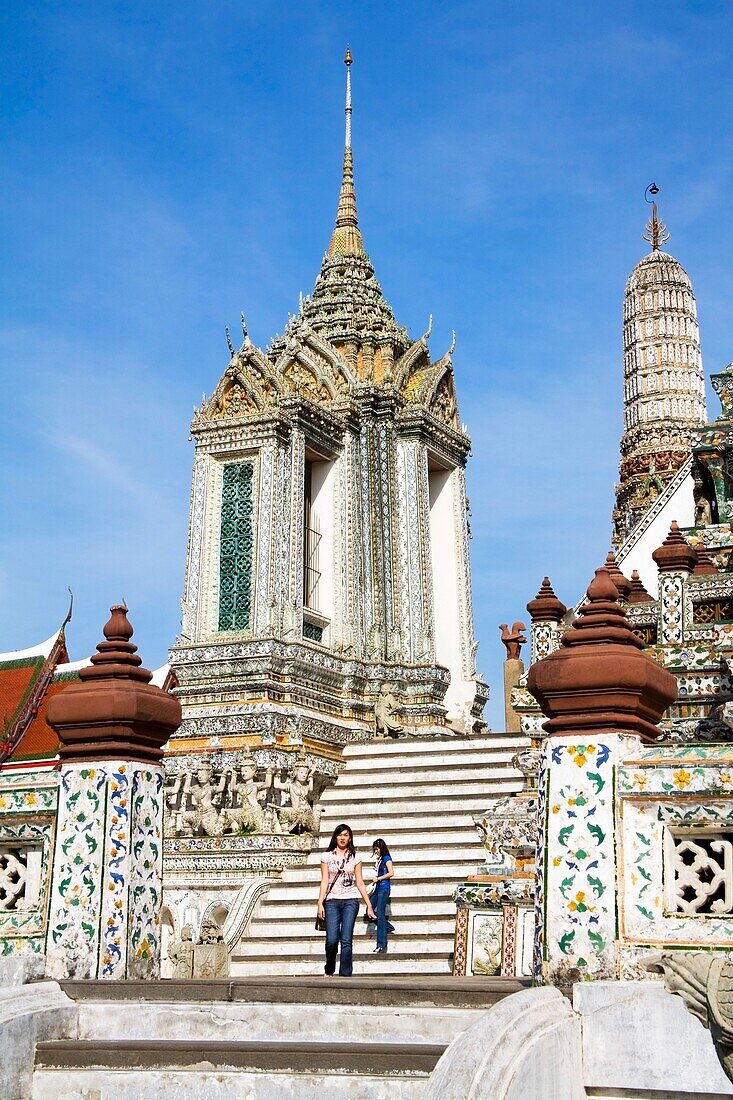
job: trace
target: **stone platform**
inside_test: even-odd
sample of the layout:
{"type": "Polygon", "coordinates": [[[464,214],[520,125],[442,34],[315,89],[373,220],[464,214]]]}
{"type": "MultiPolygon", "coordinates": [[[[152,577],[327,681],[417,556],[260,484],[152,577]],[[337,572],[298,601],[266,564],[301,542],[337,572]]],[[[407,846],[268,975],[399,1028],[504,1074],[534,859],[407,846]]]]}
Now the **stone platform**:
{"type": "Polygon", "coordinates": [[[64,982],[63,990],[79,1011],[77,1036],[37,1044],[33,1100],[131,1100],[154,1095],[177,1100],[240,1100],[305,1100],[349,1096],[414,1100],[421,1096],[432,1070],[451,1041],[498,1001],[524,987],[522,982],[505,979],[463,979],[424,977],[328,979],[321,977],[183,982],[64,982]]]}

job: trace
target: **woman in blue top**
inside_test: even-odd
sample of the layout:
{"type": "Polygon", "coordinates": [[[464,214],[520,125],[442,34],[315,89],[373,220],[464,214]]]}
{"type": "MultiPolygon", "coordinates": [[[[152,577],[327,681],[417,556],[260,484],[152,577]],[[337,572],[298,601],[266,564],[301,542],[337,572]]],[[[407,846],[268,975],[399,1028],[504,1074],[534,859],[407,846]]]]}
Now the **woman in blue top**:
{"type": "Polygon", "coordinates": [[[395,932],[394,926],[387,920],[386,911],[390,899],[391,885],[390,881],[394,875],[392,858],[385,842],[381,837],[373,842],[372,850],[375,860],[375,870],[374,889],[371,895],[372,905],[377,917],[377,945],[374,952],[383,953],[387,951],[388,932],[395,932]]]}

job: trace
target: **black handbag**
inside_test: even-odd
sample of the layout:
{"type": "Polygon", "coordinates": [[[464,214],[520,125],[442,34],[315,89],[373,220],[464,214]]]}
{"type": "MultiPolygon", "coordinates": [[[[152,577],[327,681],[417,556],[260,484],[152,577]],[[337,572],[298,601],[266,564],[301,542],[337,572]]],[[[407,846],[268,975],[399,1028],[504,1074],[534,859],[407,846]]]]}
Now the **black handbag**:
{"type": "MultiPolygon", "coordinates": [[[[333,881],[329,886],[324,897],[324,904],[333,887],[342,873],[343,872],[346,860],[344,860],[333,881]]],[[[324,932],[326,929],[326,925],[325,918],[321,918],[317,913],[314,924],[315,931],[324,932]]]]}

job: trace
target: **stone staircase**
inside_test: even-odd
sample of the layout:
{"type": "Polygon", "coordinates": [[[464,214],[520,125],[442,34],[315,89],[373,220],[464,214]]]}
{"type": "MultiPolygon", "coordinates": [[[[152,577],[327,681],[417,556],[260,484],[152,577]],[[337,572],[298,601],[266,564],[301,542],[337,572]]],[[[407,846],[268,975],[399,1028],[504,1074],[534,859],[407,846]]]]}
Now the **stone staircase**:
{"type": "Polygon", "coordinates": [[[472,819],[499,798],[522,789],[522,777],[510,764],[514,754],[529,743],[525,737],[491,733],[482,738],[417,738],[353,744],[344,749],[346,765],[334,786],[325,792],[318,849],[311,854],[306,865],[286,870],[260,904],[246,934],[234,950],[232,976],[322,974],[324,935],[314,931],[320,856],[335,826],[343,821],[351,825],[366,873],[372,869],[371,845],[376,836],[384,837],[393,853],[395,870],[392,892],[392,921],[398,931],[390,938],[388,954],[373,955],[375,940],[366,936],[366,923],[358,918],[354,941],[355,974],[449,974],[452,966],[455,909],[452,897],[455,886],[484,862],[485,854],[472,819]]]}
{"type": "Polygon", "coordinates": [[[422,1096],[431,1072],[450,1042],[500,1000],[528,984],[508,979],[434,977],[374,978],[355,977],[347,983],[321,977],[305,978],[183,982],[65,982],[62,989],[79,1007],[77,1035],[37,1043],[31,1100],[144,1100],[157,1097],[173,1100],[378,1100],[417,1100],[422,1096]]]}

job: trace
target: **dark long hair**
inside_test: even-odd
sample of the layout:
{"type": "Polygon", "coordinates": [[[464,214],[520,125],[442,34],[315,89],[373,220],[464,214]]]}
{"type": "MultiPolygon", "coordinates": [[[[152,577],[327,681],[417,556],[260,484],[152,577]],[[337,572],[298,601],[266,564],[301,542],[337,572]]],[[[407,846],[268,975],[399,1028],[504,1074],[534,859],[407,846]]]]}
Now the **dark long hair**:
{"type": "Polygon", "coordinates": [[[355,858],[356,852],[353,839],[353,832],[350,826],[345,823],[340,823],[335,828],[332,835],[327,849],[329,852],[334,851],[337,847],[336,837],[343,831],[348,831],[349,835],[349,843],[347,847],[347,853],[355,858]]]}
{"type": "Polygon", "coordinates": [[[380,858],[391,858],[390,853],[385,840],[381,838],[377,838],[373,843],[372,847],[372,851],[376,850],[380,858]]]}

